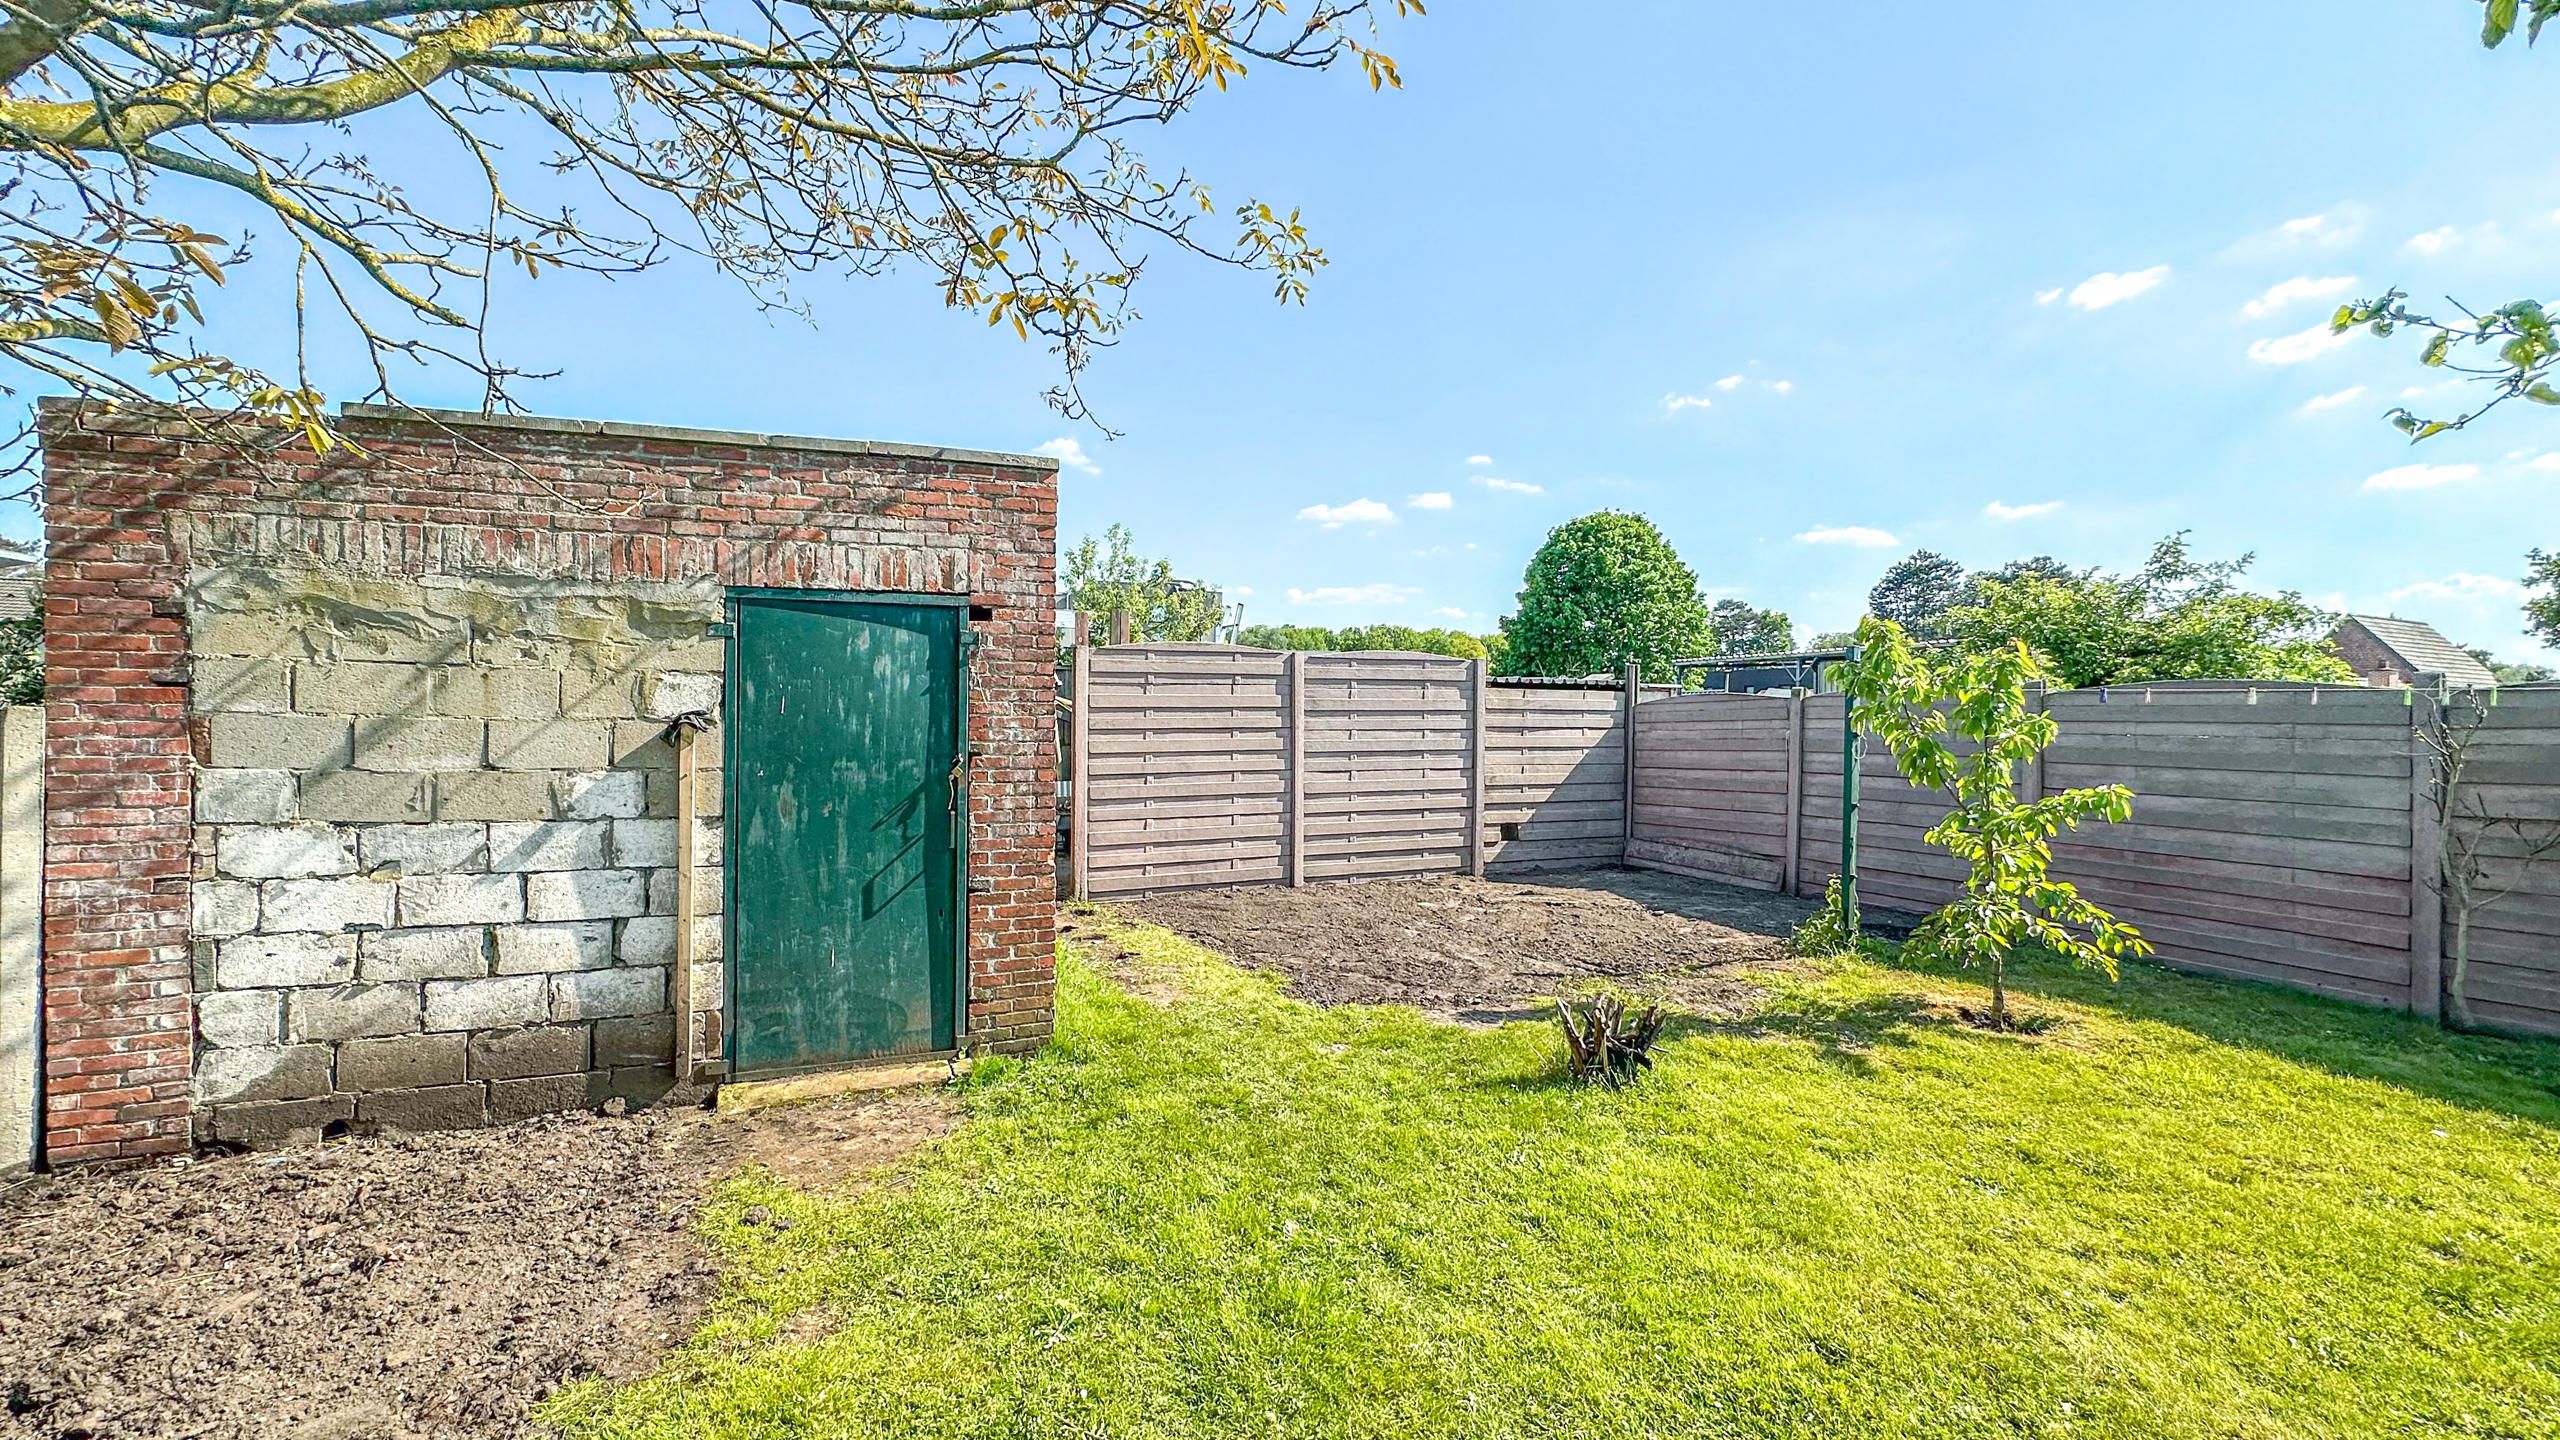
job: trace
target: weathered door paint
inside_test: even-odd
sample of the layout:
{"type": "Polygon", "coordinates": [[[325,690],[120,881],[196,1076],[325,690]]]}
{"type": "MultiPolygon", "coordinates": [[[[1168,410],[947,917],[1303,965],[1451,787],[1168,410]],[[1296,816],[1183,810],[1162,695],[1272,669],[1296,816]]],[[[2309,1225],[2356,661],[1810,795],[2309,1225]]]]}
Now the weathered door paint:
{"type": "Polygon", "coordinates": [[[728,810],[732,1063],[739,1075],[806,1069],[888,1055],[950,1048],[954,1044],[958,905],[955,845],[963,609],[945,605],[754,596],[737,600],[729,712],[728,810]]]}

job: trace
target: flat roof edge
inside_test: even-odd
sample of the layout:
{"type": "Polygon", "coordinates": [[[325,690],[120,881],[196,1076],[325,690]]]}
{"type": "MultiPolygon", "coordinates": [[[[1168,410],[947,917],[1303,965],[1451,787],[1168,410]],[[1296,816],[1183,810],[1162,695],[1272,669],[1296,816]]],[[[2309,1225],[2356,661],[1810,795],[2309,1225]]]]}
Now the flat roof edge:
{"type": "Polygon", "coordinates": [[[1050,456],[892,442],[661,425],[576,418],[486,414],[459,410],[350,402],[339,407],[345,419],[422,422],[455,428],[478,428],[626,439],[736,445],[975,464],[988,464],[1056,472],[1061,462],[1050,456]]]}

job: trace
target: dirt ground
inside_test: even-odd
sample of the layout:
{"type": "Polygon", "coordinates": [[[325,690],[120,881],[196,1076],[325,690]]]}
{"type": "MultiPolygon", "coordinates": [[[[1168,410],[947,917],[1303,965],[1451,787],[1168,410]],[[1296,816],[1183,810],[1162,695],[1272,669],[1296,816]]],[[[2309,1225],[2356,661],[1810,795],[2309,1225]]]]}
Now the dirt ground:
{"type": "Polygon", "coordinates": [[[1242,962],[1285,974],[1294,994],[1319,1004],[1402,1003],[1466,1023],[1491,1023],[1538,1014],[1543,997],[1602,981],[1664,996],[1701,1013],[1735,1015],[1748,1010],[1755,989],[1749,975],[1787,964],[1783,940],[1817,906],[1811,901],[1646,871],[1610,868],[1554,874],[1519,882],[1453,876],[1364,883],[1190,891],[1123,903],[1123,912],[1187,936],[1242,962]]]}
{"type": "Polygon", "coordinates": [[[752,1161],[808,1187],[844,1182],[949,1131],[958,1102],[941,1092],[906,1092],[814,1102],[738,1116],[664,1108],[623,1117],[572,1114],[484,1132],[342,1141],[319,1149],[178,1162],[32,1181],[0,1197],[0,1437],[257,1437],[265,1440],[517,1436],[533,1403],[574,1378],[637,1376],[696,1326],[716,1276],[689,1223],[712,1182],[752,1161]]]}

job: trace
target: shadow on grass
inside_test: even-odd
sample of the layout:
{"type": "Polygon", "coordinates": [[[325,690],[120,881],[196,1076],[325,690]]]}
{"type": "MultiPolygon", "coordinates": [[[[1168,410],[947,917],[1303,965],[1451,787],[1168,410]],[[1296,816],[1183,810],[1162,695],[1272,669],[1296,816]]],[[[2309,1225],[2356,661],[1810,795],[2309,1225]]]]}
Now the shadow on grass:
{"type": "Polygon", "coordinates": [[[1876,1072],[1872,1056],[1876,1051],[1910,1046],[1923,1030],[1945,1028],[1952,1022],[1933,1013],[1926,997],[1890,994],[1832,1003],[1809,998],[1782,1002],[1742,1018],[1715,1018],[1677,1013],[1666,1022],[1663,1039],[1718,1038],[1790,1042],[1806,1045],[1822,1063],[1862,1079],[1876,1072]]]}
{"type": "MultiPolygon", "coordinates": [[[[2560,1041],[2453,1032],[2413,1016],[2252,981],[2182,973],[2152,961],[2128,961],[2113,984],[2100,973],[2076,971],[2060,957],[2038,954],[2012,961],[2004,975],[2014,1008],[2033,1014],[2036,999],[2063,1001],[2108,1013],[2122,1020],[2169,1025],[2215,1043],[2249,1049],[2346,1078],[2381,1083],[2465,1107],[2560,1129],[2560,1041]]],[[[1870,947],[1869,961],[1913,973],[1983,983],[1984,973],[1903,955],[1897,947],[1870,947]]]]}

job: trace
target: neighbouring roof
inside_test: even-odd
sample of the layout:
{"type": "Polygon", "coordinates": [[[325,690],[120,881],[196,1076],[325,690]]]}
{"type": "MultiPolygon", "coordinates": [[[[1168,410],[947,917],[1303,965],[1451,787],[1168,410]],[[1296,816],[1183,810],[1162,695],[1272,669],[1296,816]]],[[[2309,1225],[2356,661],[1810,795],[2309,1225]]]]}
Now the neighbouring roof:
{"type": "Polygon", "coordinates": [[[30,563],[0,565],[0,621],[26,619],[36,615],[36,597],[41,571],[37,565],[30,563]]]}
{"type": "Polygon", "coordinates": [[[2483,663],[2425,622],[2386,616],[2348,615],[2342,623],[2354,623],[2398,657],[2413,676],[2419,674],[2442,675],[2450,684],[2487,687],[2497,685],[2496,676],[2483,663]]]}

